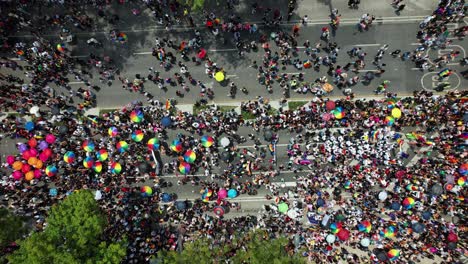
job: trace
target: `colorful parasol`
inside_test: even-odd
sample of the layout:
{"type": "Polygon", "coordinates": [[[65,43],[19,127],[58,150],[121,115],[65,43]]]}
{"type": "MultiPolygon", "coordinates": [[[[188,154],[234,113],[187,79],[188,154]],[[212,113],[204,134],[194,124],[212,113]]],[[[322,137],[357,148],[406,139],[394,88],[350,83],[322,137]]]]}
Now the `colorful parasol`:
{"type": "Polygon", "coordinates": [[[102,170],[102,163],[100,161],[96,161],[93,166],[94,171],[98,173],[100,173],[102,170]]]}
{"type": "Polygon", "coordinates": [[[468,163],[465,163],[461,165],[458,170],[459,173],[464,176],[468,174],[468,163]]]}
{"type": "Polygon", "coordinates": [[[125,152],[126,151],[127,151],[129,146],[128,146],[127,142],[123,141],[119,141],[116,145],[117,150],[121,153],[125,152]]]}
{"type": "Polygon", "coordinates": [[[115,127],[110,127],[108,130],[108,135],[111,137],[116,137],[118,134],[118,129],[115,127]]]}
{"type": "Polygon", "coordinates": [[[82,145],[83,150],[87,151],[85,152],[90,152],[94,151],[95,147],[94,143],[93,142],[89,140],[85,140],[82,145]]]}
{"type": "Polygon", "coordinates": [[[339,221],[338,223],[334,223],[330,224],[330,228],[333,234],[335,234],[339,233],[342,228],[342,225],[339,221]]]}
{"type": "Polygon", "coordinates": [[[386,238],[391,238],[395,237],[395,233],[396,233],[395,227],[391,226],[390,226],[386,228],[382,231],[380,231],[380,235],[386,238]]]}
{"type": "Polygon", "coordinates": [[[181,162],[179,166],[179,171],[184,174],[188,174],[190,172],[190,168],[191,168],[190,164],[186,162],[181,162]]]}
{"type": "Polygon", "coordinates": [[[183,149],[182,144],[179,140],[175,139],[176,140],[173,140],[170,146],[171,150],[173,150],[173,151],[178,153],[182,151],[183,149]]]}
{"type": "Polygon", "coordinates": [[[57,50],[61,52],[65,52],[65,45],[63,44],[57,44],[56,49],[57,47],[57,50]]]}
{"type": "Polygon", "coordinates": [[[194,163],[195,159],[196,161],[196,156],[195,152],[191,150],[187,150],[184,155],[184,160],[189,163],[194,163]]]}
{"type": "Polygon", "coordinates": [[[221,206],[217,206],[215,207],[214,207],[213,211],[215,215],[220,216],[224,215],[225,211],[223,207],[221,206]]]}
{"type": "Polygon", "coordinates": [[[103,149],[100,149],[97,153],[96,151],[96,156],[98,160],[103,161],[107,160],[108,156],[108,154],[107,150],[103,149]]]}
{"type": "Polygon", "coordinates": [[[384,121],[386,125],[391,126],[395,123],[395,119],[391,116],[386,116],[385,120],[384,121]]]}
{"type": "Polygon", "coordinates": [[[153,193],[153,191],[151,187],[149,186],[143,186],[142,188],[141,186],[140,192],[141,190],[141,195],[145,197],[148,197],[152,195],[153,193]]]}
{"type": "Polygon", "coordinates": [[[55,165],[48,165],[45,170],[46,175],[50,177],[55,176],[57,173],[57,167],[56,169],[55,165]]]}
{"type": "Polygon", "coordinates": [[[333,116],[334,114],[335,119],[341,119],[345,117],[345,113],[342,107],[340,106],[338,107],[337,107],[333,110],[332,111],[333,116]]]}
{"type": "Polygon", "coordinates": [[[117,162],[113,162],[111,165],[111,172],[115,174],[119,174],[120,173],[122,169],[121,164],[117,162]]]}
{"type": "Polygon", "coordinates": [[[69,164],[73,163],[75,159],[75,153],[71,151],[67,151],[64,155],[64,161],[69,164]]]}
{"type": "Polygon", "coordinates": [[[458,178],[457,183],[458,185],[462,187],[466,185],[467,177],[465,176],[458,178]]]}
{"type": "Polygon", "coordinates": [[[119,34],[118,32],[117,38],[121,43],[122,41],[122,43],[127,41],[128,39],[128,37],[125,33],[121,32],[119,34]]]}
{"type": "Polygon", "coordinates": [[[391,261],[393,261],[397,260],[400,255],[400,250],[396,249],[392,249],[388,251],[387,256],[391,261]]]}
{"type": "Polygon", "coordinates": [[[369,233],[371,230],[372,226],[370,222],[366,220],[364,221],[363,221],[358,225],[358,229],[360,232],[364,232],[369,233]]]}
{"type": "Polygon", "coordinates": [[[413,208],[414,204],[415,204],[415,200],[411,197],[408,197],[404,199],[402,203],[403,207],[404,208],[408,210],[412,208],[413,208]]]}
{"type": "Polygon", "coordinates": [[[350,180],[347,180],[344,184],[344,188],[346,189],[350,189],[352,186],[352,184],[350,180]]]}
{"type": "Polygon", "coordinates": [[[224,73],[221,71],[220,71],[216,73],[215,76],[214,75],[216,81],[220,82],[224,81],[225,77],[224,73]]]}
{"type": "Polygon", "coordinates": [[[398,119],[399,118],[401,117],[401,113],[402,114],[400,109],[398,108],[393,108],[391,112],[391,113],[393,117],[398,119]]]}
{"type": "Polygon", "coordinates": [[[201,144],[205,147],[207,148],[212,146],[213,145],[215,141],[214,141],[213,137],[209,136],[206,136],[206,135],[201,138],[201,144]]]}
{"type": "Polygon", "coordinates": [[[144,116],[142,111],[140,110],[133,110],[130,115],[130,117],[131,121],[135,123],[139,123],[143,121],[144,116]]]}
{"type": "Polygon", "coordinates": [[[83,161],[83,165],[85,168],[89,168],[88,169],[93,167],[94,165],[94,160],[90,157],[86,157],[83,161]]]}
{"type": "Polygon", "coordinates": [[[137,130],[133,132],[131,138],[132,136],[132,140],[136,142],[141,142],[143,140],[144,136],[143,132],[141,130],[137,130]]]}
{"type": "Polygon", "coordinates": [[[148,140],[147,145],[150,150],[155,150],[159,149],[160,145],[159,140],[156,138],[152,138],[148,140]]]}

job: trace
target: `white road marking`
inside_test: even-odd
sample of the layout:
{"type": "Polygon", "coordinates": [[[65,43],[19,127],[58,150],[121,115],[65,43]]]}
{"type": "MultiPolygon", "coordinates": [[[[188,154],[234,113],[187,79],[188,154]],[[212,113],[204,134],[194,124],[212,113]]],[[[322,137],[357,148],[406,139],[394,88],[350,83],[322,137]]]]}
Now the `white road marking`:
{"type": "Polygon", "coordinates": [[[369,44],[354,44],[354,46],[367,47],[377,46],[381,46],[381,44],[375,43],[371,44],[373,43],[369,44]]]}
{"type": "Polygon", "coordinates": [[[358,72],[379,72],[379,70],[358,70],[358,72]]]}
{"type": "Polygon", "coordinates": [[[79,84],[83,84],[86,82],[81,81],[78,81],[74,82],[69,82],[68,84],[72,85],[79,84]]]}
{"type": "Polygon", "coordinates": [[[238,49],[210,49],[209,51],[213,52],[217,52],[232,51],[238,51],[238,49]]]}
{"type": "Polygon", "coordinates": [[[151,50],[150,52],[144,52],[132,53],[135,55],[145,55],[152,54],[151,50]]]}

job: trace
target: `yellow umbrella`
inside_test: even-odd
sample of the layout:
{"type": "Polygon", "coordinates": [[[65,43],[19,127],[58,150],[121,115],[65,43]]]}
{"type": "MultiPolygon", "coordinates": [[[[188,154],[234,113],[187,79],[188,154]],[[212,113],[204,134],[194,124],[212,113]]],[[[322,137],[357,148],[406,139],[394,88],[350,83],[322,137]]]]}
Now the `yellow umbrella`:
{"type": "Polygon", "coordinates": [[[215,80],[219,82],[222,82],[225,78],[225,76],[223,72],[221,71],[220,71],[216,73],[215,76],[215,80]]]}
{"type": "Polygon", "coordinates": [[[322,88],[325,92],[330,93],[332,91],[333,91],[334,88],[333,87],[330,83],[326,83],[322,85],[322,88]]]}
{"type": "Polygon", "coordinates": [[[401,116],[401,110],[399,108],[396,108],[392,109],[392,116],[395,118],[400,118],[401,116]]]}

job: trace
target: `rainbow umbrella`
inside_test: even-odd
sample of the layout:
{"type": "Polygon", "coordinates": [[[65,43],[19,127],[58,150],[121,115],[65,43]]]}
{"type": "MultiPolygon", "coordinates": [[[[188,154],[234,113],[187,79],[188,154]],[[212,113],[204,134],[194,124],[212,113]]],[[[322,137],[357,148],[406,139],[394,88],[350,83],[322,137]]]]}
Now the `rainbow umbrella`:
{"type": "Polygon", "coordinates": [[[391,226],[390,226],[386,228],[382,231],[380,231],[380,235],[386,238],[391,238],[395,237],[395,227],[391,226]]]}
{"type": "Polygon", "coordinates": [[[108,154],[107,150],[103,149],[99,150],[97,153],[96,151],[96,155],[97,159],[101,160],[99,161],[103,161],[107,160],[108,156],[108,154]]]}
{"type": "Polygon", "coordinates": [[[358,229],[360,232],[364,232],[369,233],[371,230],[372,226],[370,222],[366,220],[364,221],[363,221],[358,225],[358,229]]]}
{"type": "Polygon", "coordinates": [[[118,129],[115,127],[110,127],[108,130],[108,135],[111,137],[116,137],[118,134],[118,129]]]}
{"type": "Polygon", "coordinates": [[[384,120],[385,124],[388,124],[386,125],[391,126],[395,123],[395,119],[391,116],[386,116],[385,121],[384,120]]]}
{"type": "Polygon", "coordinates": [[[462,187],[465,186],[467,178],[468,177],[464,176],[459,178],[458,177],[457,184],[462,187]]]}
{"type": "Polygon", "coordinates": [[[56,49],[57,47],[57,50],[61,52],[65,52],[65,45],[63,44],[57,44],[56,49]]]}
{"type": "Polygon", "coordinates": [[[119,33],[118,33],[117,37],[120,42],[126,42],[128,39],[128,37],[125,33],[121,32],[119,33]]]}
{"type": "Polygon", "coordinates": [[[394,108],[396,104],[395,100],[389,100],[388,102],[387,100],[387,105],[388,109],[393,109],[394,108]]]}
{"type": "Polygon", "coordinates": [[[93,142],[89,140],[85,140],[82,145],[82,147],[86,152],[90,152],[94,151],[95,147],[94,143],[93,142]]]}
{"type": "Polygon", "coordinates": [[[342,225],[339,221],[338,223],[332,223],[330,226],[330,228],[333,234],[337,234],[342,228],[342,225]]]}
{"type": "Polygon", "coordinates": [[[136,123],[140,123],[143,119],[144,115],[143,117],[143,112],[140,110],[133,110],[130,115],[130,118],[132,122],[136,123]]]}
{"type": "Polygon", "coordinates": [[[404,199],[402,203],[403,207],[408,210],[412,208],[414,206],[415,202],[415,201],[412,197],[408,197],[404,199]]]}
{"type": "Polygon", "coordinates": [[[71,151],[67,151],[64,155],[64,161],[69,164],[73,163],[75,159],[75,153],[71,151]]]}
{"type": "Polygon", "coordinates": [[[117,162],[113,162],[111,165],[111,172],[115,174],[119,174],[120,173],[122,169],[121,164],[117,162]]]}
{"type": "Polygon", "coordinates": [[[159,140],[156,138],[152,138],[148,140],[147,145],[150,150],[155,150],[159,149],[160,145],[159,140]]]}
{"type": "Polygon", "coordinates": [[[141,195],[145,197],[148,197],[152,195],[153,193],[153,191],[151,187],[149,186],[143,186],[142,188],[141,186],[140,192],[141,190],[141,195]]]}
{"type": "Polygon", "coordinates": [[[344,184],[344,188],[346,189],[350,189],[352,186],[351,181],[347,180],[344,184]]]}
{"type": "Polygon", "coordinates": [[[345,113],[342,107],[340,106],[338,107],[337,107],[333,110],[332,111],[333,116],[334,114],[335,119],[341,119],[345,117],[345,113]]]}
{"type": "Polygon", "coordinates": [[[102,163],[100,161],[96,161],[93,166],[94,171],[98,173],[100,173],[102,170],[102,163]]]}
{"type": "Polygon", "coordinates": [[[179,166],[179,171],[184,174],[188,174],[190,172],[190,168],[191,168],[190,164],[186,162],[181,162],[179,166]]]}
{"type": "Polygon", "coordinates": [[[214,144],[214,140],[213,137],[209,136],[203,136],[201,139],[201,144],[205,147],[207,148],[212,146],[214,144]]]}
{"type": "Polygon", "coordinates": [[[391,113],[393,117],[398,119],[399,118],[401,117],[401,113],[402,114],[400,109],[398,108],[393,108],[391,112],[391,113]]]}
{"type": "Polygon", "coordinates": [[[184,160],[189,163],[194,163],[195,159],[196,159],[196,155],[194,151],[190,150],[187,150],[184,155],[184,160]]]}
{"type": "Polygon", "coordinates": [[[178,153],[182,151],[183,149],[182,144],[179,140],[175,139],[176,140],[173,140],[170,146],[171,150],[173,150],[173,151],[178,153]]]}
{"type": "Polygon", "coordinates": [[[392,249],[388,251],[387,255],[390,260],[393,261],[397,260],[400,255],[400,250],[396,249],[392,249]]]}
{"type": "Polygon", "coordinates": [[[57,167],[56,169],[55,165],[48,165],[45,170],[46,175],[50,177],[55,176],[57,173],[57,167]]]}
{"type": "Polygon", "coordinates": [[[86,157],[83,161],[83,165],[84,167],[90,169],[88,168],[92,168],[94,164],[94,160],[90,157],[86,157]]]}
{"type": "Polygon", "coordinates": [[[458,172],[462,175],[464,176],[468,174],[468,163],[463,163],[465,164],[462,164],[459,168],[458,172]]]}
{"type": "Polygon", "coordinates": [[[128,142],[123,141],[119,141],[116,145],[117,150],[122,153],[126,151],[127,149],[128,151],[128,147],[129,147],[127,143],[128,142]]]}
{"type": "Polygon", "coordinates": [[[141,142],[143,140],[144,136],[143,132],[141,130],[137,130],[133,132],[131,138],[132,136],[132,140],[134,140],[136,142],[141,142]]]}

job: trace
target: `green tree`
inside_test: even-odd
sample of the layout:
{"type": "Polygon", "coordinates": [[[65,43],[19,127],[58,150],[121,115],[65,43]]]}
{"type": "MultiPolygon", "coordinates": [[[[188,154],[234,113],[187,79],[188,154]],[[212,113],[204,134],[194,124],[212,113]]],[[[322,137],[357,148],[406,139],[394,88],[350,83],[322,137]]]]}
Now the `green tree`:
{"type": "Polygon", "coordinates": [[[19,243],[20,248],[8,257],[9,261],[13,264],[20,263],[119,263],[126,254],[125,243],[124,241],[108,244],[102,240],[103,232],[107,224],[106,219],[95,200],[93,194],[88,191],[80,191],[71,195],[59,204],[52,207],[51,211],[46,220],[47,225],[44,231],[40,233],[34,233],[26,239],[19,243]]]}
{"type": "Polygon", "coordinates": [[[305,260],[297,254],[290,256],[285,249],[288,244],[288,239],[284,237],[276,239],[264,239],[261,231],[256,232],[252,232],[240,238],[233,241],[228,245],[213,246],[211,241],[207,239],[198,239],[193,242],[184,244],[184,248],[182,252],[167,251],[163,251],[158,258],[158,263],[169,264],[196,263],[220,263],[228,258],[228,253],[235,252],[235,255],[230,260],[236,264],[246,263],[253,264],[262,264],[267,263],[280,264],[291,263],[298,264],[305,263],[305,260]],[[245,246],[246,250],[241,249],[241,245],[245,246]]]}
{"type": "MultiPolygon", "coordinates": [[[[0,208],[0,253],[8,246],[13,242],[19,239],[28,232],[28,228],[26,226],[25,221],[26,223],[26,218],[14,215],[8,209],[4,208],[0,208]]],[[[4,256],[0,256],[0,263],[5,263],[7,259],[4,259],[4,256]]]]}
{"type": "Polygon", "coordinates": [[[197,11],[203,9],[203,8],[205,4],[205,0],[181,0],[179,1],[187,5],[193,11],[197,11]]]}

